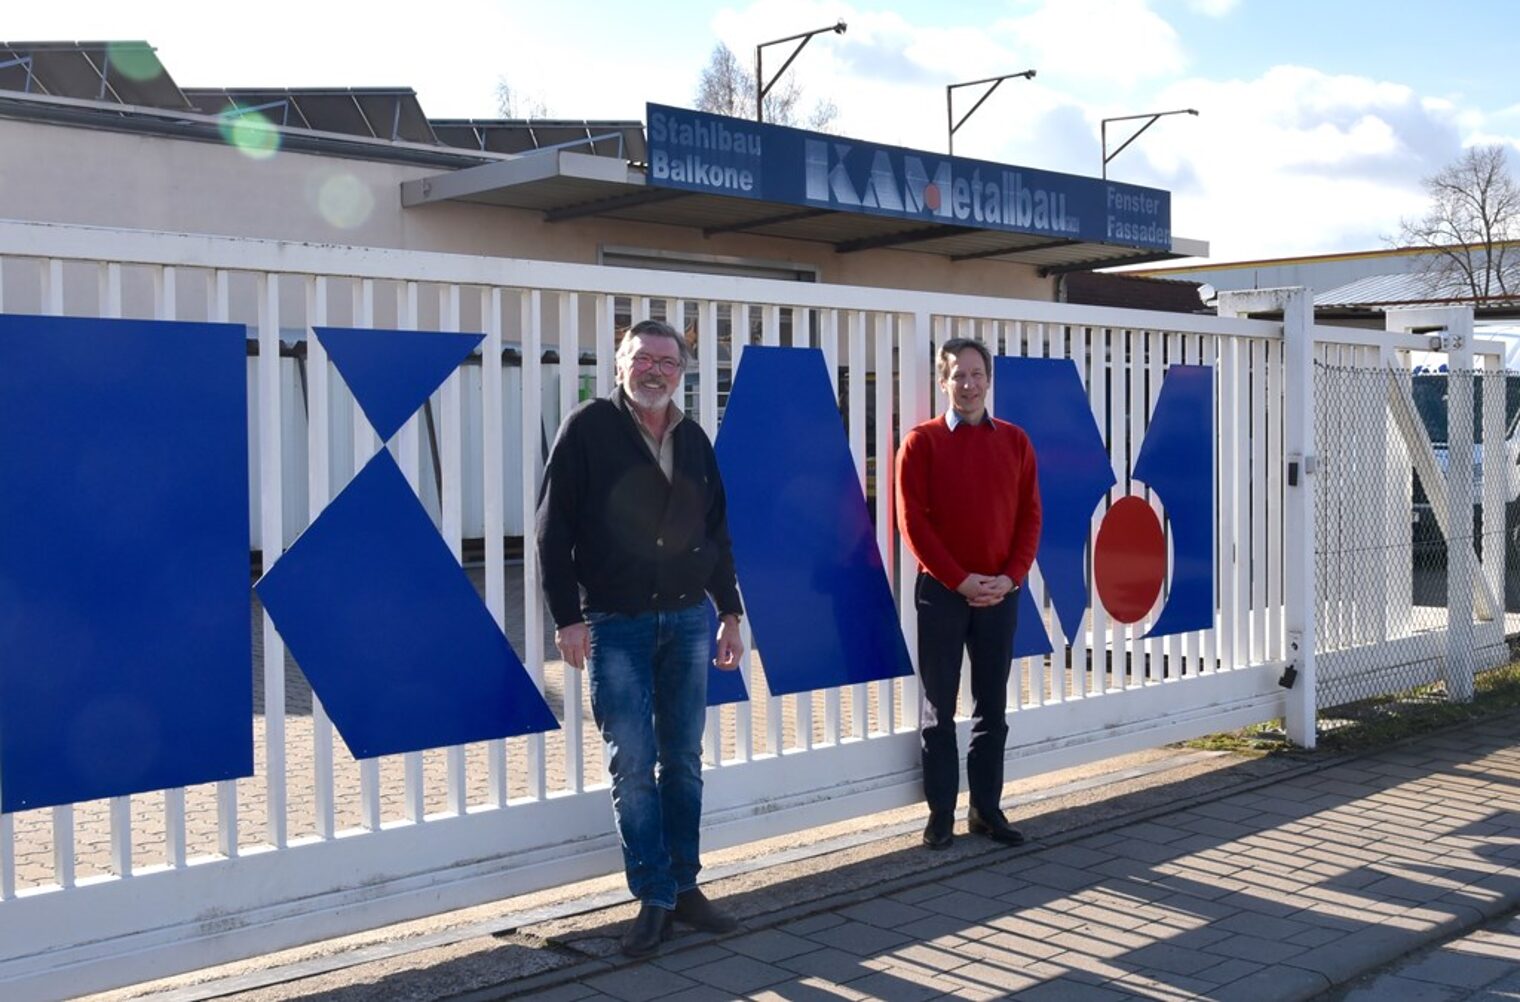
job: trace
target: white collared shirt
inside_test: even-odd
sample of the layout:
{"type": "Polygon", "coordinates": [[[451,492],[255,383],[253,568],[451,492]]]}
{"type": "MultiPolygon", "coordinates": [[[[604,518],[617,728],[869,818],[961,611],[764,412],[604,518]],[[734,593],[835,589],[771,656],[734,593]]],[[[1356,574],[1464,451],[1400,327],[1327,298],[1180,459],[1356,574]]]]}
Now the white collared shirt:
{"type": "MultiPolygon", "coordinates": [[[[948,429],[953,433],[960,424],[964,423],[964,419],[952,408],[948,408],[943,416],[948,429]]],[[[979,424],[985,424],[991,422],[991,417],[990,412],[984,409],[983,417],[979,424]]]]}

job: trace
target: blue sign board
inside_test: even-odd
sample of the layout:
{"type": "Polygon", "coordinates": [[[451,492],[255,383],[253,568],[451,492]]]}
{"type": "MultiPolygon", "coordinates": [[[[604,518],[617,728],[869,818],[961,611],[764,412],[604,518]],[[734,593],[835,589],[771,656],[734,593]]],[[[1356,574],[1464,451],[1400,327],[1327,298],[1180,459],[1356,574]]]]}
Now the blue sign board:
{"type": "Polygon", "coordinates": [[[1156,250],[1171,250],[1170,195],[1166,191],[1091,178],[918,151],[650,103],[647,107],[649,162],[646,181],[652,186],[912,220],[1156,250]]]}

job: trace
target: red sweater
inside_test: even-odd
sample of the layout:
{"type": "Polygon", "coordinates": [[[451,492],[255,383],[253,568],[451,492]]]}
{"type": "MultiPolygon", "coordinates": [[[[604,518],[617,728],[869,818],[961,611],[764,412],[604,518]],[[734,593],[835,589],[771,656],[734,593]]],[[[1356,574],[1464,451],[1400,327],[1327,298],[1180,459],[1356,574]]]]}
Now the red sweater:
{"type": "Polygon", "coordinates": [[[947,587],[955,590],[969,574],[1006,575],[1017,585],[1025,578],[1035,558],[1040,533],[1041,515],[1034,451],[1026,432],[1011,423],[993,419],[974,426],[962,423],[952,433],[941,416],[917,425],[904,439],[897,460],[897,510],[900,529],[922,568],[947,587]]]}

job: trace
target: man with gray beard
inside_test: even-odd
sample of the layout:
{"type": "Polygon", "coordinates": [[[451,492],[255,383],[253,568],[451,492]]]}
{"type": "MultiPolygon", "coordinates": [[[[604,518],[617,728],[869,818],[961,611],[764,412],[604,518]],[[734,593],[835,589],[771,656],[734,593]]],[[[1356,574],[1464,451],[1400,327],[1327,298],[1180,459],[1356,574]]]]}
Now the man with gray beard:
{"type": "Polygon", "coordinates": [[[617,388],[609,398],[585,402],[566,418],[551,449],[537,510],[536,534],[546,598],[556,626],[555,642],[567,665],[588,669],[593,716],[611,751],[612,801],[630,890],[642,906],[622,940],[622,950],[633,957],[655,952],[675,921],[709,932],[728,932],[738,926],[698,890],[702,736],[705,720],[708,657],[712,642],[704,603],[710,598],[719,613],[716,666],[734,671],[744,651],[737,627],[742,614],[726,520],[726,501],[711,443],[699,425],[685,418],[672,400],[691,355],[684,339],[666,323],[647,319],[629,328],[616,353],[617,388]]]}

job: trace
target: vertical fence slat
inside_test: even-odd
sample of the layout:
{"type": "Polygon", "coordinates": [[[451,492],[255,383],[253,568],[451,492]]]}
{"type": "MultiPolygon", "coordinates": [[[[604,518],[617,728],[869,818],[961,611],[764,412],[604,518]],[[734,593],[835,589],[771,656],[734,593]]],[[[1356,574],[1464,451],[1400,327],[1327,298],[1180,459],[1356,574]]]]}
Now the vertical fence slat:
{"type": "MultiPolygon", "coordinates": [[[[218,853],[229,859],[237,856],[239,851],[238,784],[236,780],[222,780],[216,785],[218,853]]],[[[230,318],[230,274],[225,270],[216,270],[207,277],[208,315],[213,322],[227,323],[230,318]]]]}
{"type": "MultiPolygon", "coordinates": [[[[164,790],[165,850],[165,863],[173,868],[185,865],[185,793],[182,787],[164,790]]],[[[172,265],[153,270],[154,313],[157,320],[177,320],[177,271],[172,265]]],[[[113,822],[119,818],[125,844],[119,847],[120,863],[112,868],[122,876],[131,874],[131,821],[130,798],[120,798],[121,804],[112,803],[113,822]]],[[[112,263],[107,270],[116,272],[108,284],[110,288],[112,316],[121,316],[121,288],[120,265],[112,263]]]]}
{"type": "MultiPolygon", "coordinates": [[[[165,863],[171,867],[184,867],[186,860],[185,794],[183,787],[164,790],[165,850],[165,863]]],[[[155,310],[156,319],[170,321],[178,319],[177,269],[171,265],[154,270],[155,310]]],[[[112,265],[119,270],[115,283],[116,311],[120,312],[120,288],[119,265],[112,265]]],[[[129,841],[131,836],[130,810],[127,806],[124,823],[129,841]]],[[[124,853],[126,866],[131,869],[130,843],[124,853]]]]}
{"type": "MultiPolygon", "coordinates": [[[[1217,656],[1219,640],[1220,562],[1226,536],[1222,520],[1218,515],[1220,508],[1220,500],[1217,488],[1214,495],[1216,510],[1216,529],[1210,565],[1214,570],[1215,587],[1210,607],[1212,611],[1209,628],[1203,632],[1200,639],[1201,672],[1214,673],[1218,664],[1217,656]]],[[[1219,339],[1211,335],[1202,335],[1199,340],[1199,363],[1214,366],[1216,386],[1216,401],[1214,405],[1216,436],[1223,436],[1224,429],[1219,417],[1218,396],[1223,393],[1222,358],[1218,351],[1219,339]]],[[[1221,482],[1225,475],[1216,450],[1216,483],[1221,482]]]]}
{"type": "MultiPolygon", "coordinates": [[[[279,275],[261,273],[257,279],[258,309],[258,362],[261,505],[261,545],[265,569],[271,567],[283,549],[282,429],[279,318],[279,275]]],[[[263,616],[263,662],[265,738],[266,832],[270,844],[280,849],[287,845],[285,714],[285,647],[270,615],[263,616]]]]}
{"type": "MultiPolygon", "coordinates": [[[[1498,607],[1492,610],[1493,622],[1482,627],[1488,635],[1487,643],[1502,643],[1507,630],[1505,626],[1506,596],[1504,577],[1506,552],[1505,513],[1508,479],[1514,473],[1505,437],[1505,420],[1508,394],[1502,356],[1485,354],[1483,375],[1482,430],[1482,455],[1489,457],[1482,480],[1482,511],[1483,525],[1481,573],[1487,577],[1490,593],[1497,599],[1498,607]]],[[[1487,651],[1477,667],[1484,668],[1493,663],[1492,652],[1487,651]]]]}
{"type": "MultiPolygon", "coordinates": [[[[792,703],[796,722],[794,747],[801,750],[809,750],[814,746],[813,727],[813,692],[806,691],[787,697],[792,703]]],[[[811,327],[812,322],[811,311],[805,308],[794,307],[790,310],[792,323],[791,332],[793,347],[804,348],[812,346],[811,327]]]]}
{"type": "MultiPolygon", "coordinates": [[[[926,310],[898,316],[898,366],[900,373],[900,424],[897,441],[901,441],[912,428],[928,418],[933,403],[929,393],[932,368],[931,339],[932,316],[926,310]]],[[[903,618],[903,633],[916,669],[918,623],[914,599],[914,580],[916,576],[916,560],[908,547],[906,537],[899,535],[900,608],[903,618]]],[[[901,726],[906,729],[918,729],[921,719],[921,686],[916,672],[897,683],[901,693],[902,717],[901,726]]],[[[895,463],[888,463],[888,492],[895,496],[895,463]]]]}
{"type": "MultiPolygon", "coordinates": [[[[560,294],[558,306],[559,402],[557,427],[578,403],[580,380],[580,299],[578,293],[560,294]]],[[[563,709],[562,714],[562,735],[565,746],[566,785],[569,790],[580,793],[585,788],[582,733],[583,705],[583,673],[564,664],[562,670],[563,709]]]]}
{"type": "MultiPolygon", "coordinates": [[[[1145,426],[1148,431],[1160,392],[1163,377],[1165,337],[1164,332],[1149,330],[1144,333],[1146,352],[1145,382],[1146,392],[1145,426]]],[[[1160,681],[1164,673],[1164,656],[1165,640],[1161,638],[1148,638],[1144,640],[1145,650],[1145,681],[1150,682],[1160,681]]],[[[1160,499],[1156,492],[1147,484],[1145,495],[1160,522],[1161,510],[1160,499]]],[[[1141,632],[1147,632],[1152,628],[1161,608],[1159,599],[1143,622],[1141,632]]],[[[1132,463],[1138,458],[1140,445],[1133,448],[1132,463]]]]}
{"type": "MultiPolygon", "coordinates": [[[[464,377],[460,367],[456,367],[444,381],[440,390],[438,431],[439,497],[441,532],[456,561],[463,563],[462,542],[463,538],[462,383],[464,377]]],[[[466,747],[455,745],[445,751],[446,809],[452,815],[463,815],[467,809],[466,747]]],[[[450,283],[439,291],[440,326],[443,331],[457,333],[461,325],[461,288],[450,283]]]]}
{"type": "MultiPolygon", "coordinates": [[[[1184,674],[1186,670],[1183,660],[1184,637],[1175,633],[1165,638],[1165,652],[1166,674],[1168,678],[1177,678],[1184,674]]],[[[1183,336],[1176,333],[1167,333],[1165,340],[1165,363],[1168,367],[1182,362],[1183,336]]],[[[1170,531],[1167,539],[1171,538],[1170,531]]]]}
{"type": "MultiPolygon", "coordinates": [[[[826,308],[819,313],[819,345],[829,377],[832,394],[837,405],[839,397],[838,373],[839,353],[839,310],[826,308]]],[[[842,737],[842,692],[840,687],[836,686],[827,690],[824,695],[824,714],[823,739],[826,744],[839,744],[842,737]]]]}
{"type": "MultiPolygon", "coordinates": [[[[596,384],[598,396],[605,397],[611,392],[615,381],[616,317],[616,297],[609,293],[596,298],[596,384]]],[[[611,752],[607,742],[602,742],[602,783],[611,786],[611,752]]]]}
{"type": "MultiPolygon", "coordinates": [[[[696,359],[698,372],[697,417],[699,423],[711,440],[716,438],[718,424],[717,376],[718,370],[717,347],[718,303],[712,300],[704,300],[697,306],[697,330],[696,359]]],[[[704,759],[713,765],[721,765],[723,761],[721,742],[723,710],[717,707],[709,707],[706,712],[704,731],[704,759]]]]}
{"type": "MultiPolygon", "coordinates": [[[[1026,581],[1040,627],[1051,640],[1053,649],[1060,649],[1063,632],[1049,604],[1042,571],[1037,565],[1031,571],[1026,581]]],[[[1050,656],[1037,656],[1026,660],[1027,676],[1027,690],[1024,696],[1024,705],[1033,707],[1044,705],[1048,700],[1050,670],[1056,656],[1054,650],[1050,656]]],[[[1023,351],[1029,358],[1046,358],[1046,329],[1043,323],[1028,323],[1023,326],[1023,351]]]]}
{"type": "Polygon", "coordinates": [[[1266,343],[1268,394],[1266,425],[1267,447],[1266,470],[1266,496],[1268,508],[1266,555],[1266,627],[1267,643],[1265,656],[1269,661],[1283,658],[1283,563],[1285,559],[1282,529],[1286,511],[1282,479],[1283,455],[1283,430],[1285,399],[1283,388],[1285,372],[1282,347],[1279,342],[1271,341],[1266,343]]]}
{"type": "Polygon", "coordinates": [[[1248,399],[1250,404],[1251,448],[1249,476],[1246,482],[1250,491],[1251,559],[1246,570],[1250,596],[1250,646],[1248,652],[1249,662],[1255,665],[1266,658],[1267,608],[1266,582],[1267,550],[1267,521],[1266,496],[1268,488],[1268,435],[1266,429],[1266,413],[1268,364],[1265,341],[1253,340],[1250,344],[1251,363],[1248,399]]]}
{"type": "MultiPolygon", "coordinates": [[[[893,318],[888,314],[872,313],[871,320],[875,335],[875,353],[873,371],[875,379],[875,456],[874,479],[877,522],[877,542],[889,582],[896,580],[896,563],[893,544],[893,503],[891,495],[892,473],[895,456],[893,448],[893,318]]],[[[890,734],[896,730],[895,710],[892,684],[889,680],[875,683],[879,733],[890,734]]],[[[909,643],[909,657],[916,659],[916,649],[909,643]]]]}
{"type": "MultiPolygon", "coordinates": [[[[736,751],[740,761],[749,762],[756,752],[754,745],[754,691],[752,666],[755,656],[749,616],[745,616],[741,621],[740,632],[745,651],[740,666],[744,686],[750,698],[734,705],[736,751]]],[[[749,342],[750,332],[750,305],[743,303],[730,304],[729,350],[730,354],[730,387],[737,380],[744,351],[749,342]]]]}
{"type": "MultiPolygon", "coordinates": [[[[784,751],[784,737],[783,720],[785,702],[792,701],[795,707],[795,697],[782,698],[774,695],[767,673],[766,728],[766,748],[769,753],[779,755],[784,751]]],[[[761,346],[780,346],[780,307],[774,304],[763,304],[761,308],[761,346]]]]}
{"type": "MultiPolygon", "coordinates": [[[[1127,334],[1129,353],[1127,359],[1127,433],[1125,437],[1125,446],[1120,453],[1124,470],[1120,477],[1120,482],[1125,494],[1133,493],[1137,487],[1132,475],[1133,465],[1143,441],[1148,414],[1145,374],[1148,333],[1141,329],[1131,329],[1127,334]]],[[[1146,676],[1144,629],[1142,619],[1126,625],[1126,685],[1130,687],[1144,684],[1146,676]]]]}
{"type": "MultiPolygon", "coordinates": [[[[1084,557],[1084,569],[1087,573],[1088,620],[1085,639],[1090,651],[1091,692],[1102,693],[1114,687],[1112,673],[1113,655],[1109,640],[1110,626],[1106,610],[1097,598],[1090,553],[1084,557]]],[[[1108,386],[1112,371],[1111,357],[1112,331],[1104,326],[1088,329],[1089,356],[1087,389],[1089,407],[1100,435],[1106,438],[1108,434],[1108,386]]],[[[1092,516],[1090,538],[1094,538],[1107,507],[1101,500],[1092,516]]]]}
{"type": "MultiPolygon", "coordinates": [[[[1071,690],[1071,696],[1080,697],[1093,694],[1099,673],[1089,662],[1091,646],[1088,637],[1091,613],[1090,608],[1084,608],[1078,622],[1076,634],[1068,643],[1067,647],[1071,661],[1073,680],[1071,690]]],[[[1089,369],[1089,339],[1090,329],[1084,325],[1073,325],[1069,330],[1068,355],[1077,371],[1080,383],[1086,392],[1092,379],[1089,369]]]]}
{"type": "MultiPolygon", "coordinates": [[[[325,276],[308,276],[306,280],[307,317],[306,348],[308,431],[307,440],[309,521],[316,519],[331,498],[330,405],[328,361],[325,349],[315,335],[315,327],[327,325],[329,282],[325,276]]],[[[312,692],[312,727],[314,803],[316,833],[321,838],[332,839],[335,829],[333,731],[330,719],[319,697],[312,692]]]]}
{"type": "Polygon", "coordinates": [[[1249,661],[1248,649],[1250,612],[1250,532],[1249,485],[1251,446],[1249,426],[1250,403],[1248,379],[1250,370],[1250,341],[1243,338],[1232,338],[1233,359],[1229,377],[1233,386],[1234,406],[1233,424],[1237,431],[1232,498],[1234,510],[1234,562],[1232,568],[1233,594],[1234,599],[1230,614],[1234,623],[1231,633],[1232,642],[1230,651],[1231,667],[1244,667],[1249,661]]]}
{"type": "MultiPolygon", "coordinates": [[[[866,416],[867,408],[866,315],[863,311],[852,310],[847,315],[848,338],[847,350],[848,364],[847,380],[848,412],[848,428],[851,453],[863,494],[868,488],[866,416]]],[[[852,686],[850,690],[850,730],[852,738],[863,739],[868,731],[868,689],[864,683],[852,686]]]]}
{"type": "MultiPolygon", "coordinates": [[[[130,877],[132,872],[132,854],[131,795],[109,797],[108,806],[109,830],[109,871],[119,877],[130,877]]],[[[120,263],[112,262],[99,266],[99,316],[107,318],[122,318],[122,269],[120,263]]],[[[162,269],[154,269],[152,273],[155,319],[162,319],[162,269]]],[[[173,839],[172,829],[166,832],[166,845],[173,839]]],[[[166,790],[166,821],[168,803],[166,790]]]]}
{"type": "MultiPolygon", "coordinates": [[[[403,779],[403,812],[405,819],[413,823],[422,821],[425,811],[425,781],[422,754],[418,752],[408,752],[402,755],[403,779]]],[[[420,417],[414,412],[405,422],[394,440],[393,452],[398,454],[399,466],[409,486],[414,493],[420,493],[419,451],[420,447],[420,417]]],[[[397,287],[397,305],[400,328],[413,331],[419,329],[419,287],[416,281],[406,281],[397,287]]]]}
{"type": "Polygon", "coordinates": [[[1234,614],[1237,598],[1235,569],[1238,562],[1238,451],[1242,431],[1237,422],[1237,399],[1235,388],[1238,343],[1234,338],[1221,339],[1219,347],[1219,369],[1220,390],[1218,401],[1219,450],[1218,457],[1219,552],[1216,573],[1220,583],[1219,668],[1235,668],[1235,636],[1238,626],[1234,614]]]}
{"type": "MultiPolygon", "coordinates": [[[[531,513],[535,510],[537,490],[542,476],[541,431],[542,395],[542,294],[533,288],[523,295],[520,303],[521,319],[520,327],[522,379],[521,401],[522,509],[525,527],[531,523],[531,513]]],[[[525,661],[535,686],[544,693],[544,650],[540,570],[535,546],[524,545],[524,594],[525,661]]],[[[544,734],[527,736],[527,776],[529,797],[543,799],[546,789],[546,763],[544,734]]],[[[646,317],[648,306],[646,299],[642,307],[646,317]]]]}
{"type": "MultiPolygon", "coordinates": [[[[1068,696],[1067,672],[1069,644],[1055,609],[1052,604],[1051,619],[1052,652],[1050,656],[1052,700],[1062,703],[1068,696]]],[[[1068,331],[1065,325],[1052,325],[1047,331],[1047,356],[1058,359],[1068,357],[1067,337],[1068,331]]]]}
{"type": "MultiPolygon", "coordinates": [[[[482,415],[482,477],[483,549],[487,607],[499,628],[506,629],[505,584],[503,449],[504,441],[502,291],[499,287],[481,290],[481,307],[485,337],[482,347],[481,383],[482,415]]],[[[493,807],[504,807],[508,798],[506,747],[505,740],[496,739],[487,744],[487,804],[493,807]]]]}
{"type": "Polygon", "coordinates": [[[14,818],[11,813],[0,814],[0,901],[13,899],[16,893],[15,872],[15,841],[14,818]]]}
{"type": "MultiPolygon", "coordinates": [[[[379,760],[373,757],[360,759],[360,806],[362,827],[370,831],[380,830],[381,818],[379,760]]],[[[356,474],[379,448],[376,435],[355,398],[351,405],[353,468],[356,474]]],[[[355,288],[354,314],[357,328],[373,328],[375,324],[375,280],[363,279],[355,288]]]]}

